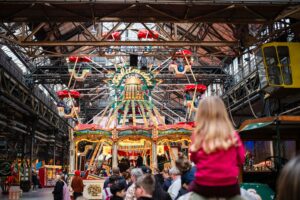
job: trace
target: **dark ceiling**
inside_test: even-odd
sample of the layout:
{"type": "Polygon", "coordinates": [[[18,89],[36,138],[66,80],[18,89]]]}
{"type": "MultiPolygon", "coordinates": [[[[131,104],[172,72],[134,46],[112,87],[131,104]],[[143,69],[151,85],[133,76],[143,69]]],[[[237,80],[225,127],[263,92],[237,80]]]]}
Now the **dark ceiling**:
{"type": "Polygon", "coordinates": [[[252,23],[263,23],[272,21],[282,13],[286,8],[297,5],[297,1],[286,1],[282,0],[270,1],[199,1],[186,1],[182,0],[172,1],[151,1],[147,0],[133,1],[122,1],[118,0],[112,1],[73,1],[40,1],[0,1],[0,18],[6,22],[40,22],[44,21],[59,22],[73,21],[78,22],[84,22],[92,20],[111,22],[115,21],[130,22],[207,22],[252,23]]]}
{"type": "MultiPolygon", "coordinates": [[[[296,38],[300,38],[299,26],[300,12],[300,2],[279,0],[270,1],[248,0],[241,1],[231,0],[208,0],[204,1],[182,0],[171,1],[163,0],[142,0],[138,1],[124,0],[105,1],[99,0],[87,0],[19,1],[0,1],[0,42],[8,46],[26,62],[31,63],[30,74],[26,76],[36,84],[43,84],[51,86],[58,84],[67,84],[69,79],[68,68],[64,58],[71,55],[89,55],[93,57],[112,57],[105,54],[108,49],[112,48],[117,54],[127,56],[132,52],[123,51],[120,46],[126,46],[141,47],[134,53],[147,57],[153,57],[162,62],[174,54],[178,50],[183,48],[190,49],[197,63],[193,67],[197,81],[208,85],[212,83],[224,83],[228,77],[224,72],[223,67],[231,63],[234,58],[240,56],[247,51],[250,46],[258,46],[266,41],[279,40],[286,40],[286,33],[291,30],[296,38]],[[123,41],[119,44],[103,36],[104,31],[111,33],[119,30],[124,37],[126,30],[135,31],[131,27],[137,22],[145,29],[157,30],[161,36],[157,41],[123,41]],[[151,52],[145,52],[143,48],[149,45],[153,46],[151,52]],[[105,29],[105,22],[110,22],[113,27],[105,29]],[[103,28],[99,32],[93,33],[95,26],[103,28]],[[149,27],[146,23],[152,22],[154,27],[149,27]],[[275,21],[280,24],[275,29],[275,21]],[[281,19],[289,19],[288,23],[281,19]]],[[[183,89],[182,85],[187,84],[192,80],[191,74],[182,78],[177,78],[170,73],[166,66],[159,76],[163,80],[165,85],[158,89],[155,99],[161,102],[167,102],[169,108],[179,115],[184,117],[183,100],[183,89]]],[[[89,119],[104,107],[103,103],[107,102],[107,94],[90,97],[88,93],[94,93],[86,88],[103,87],[105,76],[101,67],[93,66],[99,71],[93,71],[93,75],[83,83],[77,84],[75,88],[87,89],[82,92],[88,94],[81,103],[83,107],[82,117],[89,119]]],[[[163,110],[172,116],[173,113],[159,106],[163,110]]],[[[106,68],[112,66],[102,66],[106,68]]]]}

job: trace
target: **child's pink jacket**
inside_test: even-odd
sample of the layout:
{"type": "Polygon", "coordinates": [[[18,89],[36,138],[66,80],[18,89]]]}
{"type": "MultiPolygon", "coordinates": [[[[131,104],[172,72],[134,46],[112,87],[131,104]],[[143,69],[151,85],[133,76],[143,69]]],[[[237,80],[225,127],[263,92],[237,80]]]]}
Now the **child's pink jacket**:
{"type": "Polygon", "coordinates": [[[244,162],[245,158],[245,152],[243,144],[240,139],[238,133],[235,134],[238,139],[238,146],[233,146],[226,150],[219,150],[213,153],[207,154],[201,148],[196,152],[191,152],[191,159],[195,164],[197,169],[195,175],[194,181],[198,184],[204,186],[225,186],[230,185],[237,184],[237,176],[238,178],[240,168],[244,162]]]}

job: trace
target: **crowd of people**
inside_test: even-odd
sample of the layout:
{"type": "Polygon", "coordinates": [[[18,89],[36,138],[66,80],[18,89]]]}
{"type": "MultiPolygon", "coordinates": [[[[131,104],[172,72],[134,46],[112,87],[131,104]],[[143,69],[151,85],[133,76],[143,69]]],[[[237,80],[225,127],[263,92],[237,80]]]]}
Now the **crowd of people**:
{"type": "MultiPolygon", "coordinates": [[[[196,127],[191,137],[190,156],[190,161],[185,155],[179,154],[175,164],[172,168],[159,170],[155,169],[152,174],[152,170],[141,163],[135,168],[130,168],[123,172],[117,167],[112,169],[112,175],[106,179],[103,186],[102,197],[103,200],[174,200],[200,200],[211,199],[250,200],[259,200],[261,197],[252,191],[246,191],[240,188],[238,180],[239,172],[245,160],[245,151],[239,135],[234,129],[229,118],[223,101],[218,97],[206,97],[200,101],[195,120],[196,127]]],[[[278,182],[278,200],[293,200],[300,199],[299,193],[300,158],[298,157],[290,161],[283,169],[278,182]]],[[[81,177],[77,174],[70,184],[74,191],[74,199],[78,199],[82,194],[83,188],[81,177]]],[[[60,194],[60,198],[56,198],[56,187],[63,188],[67,185],[63,182],[58,181],[57,185],[54,190],[54,200],[67,200],[63,198],[64,193],[60,194]]]]}

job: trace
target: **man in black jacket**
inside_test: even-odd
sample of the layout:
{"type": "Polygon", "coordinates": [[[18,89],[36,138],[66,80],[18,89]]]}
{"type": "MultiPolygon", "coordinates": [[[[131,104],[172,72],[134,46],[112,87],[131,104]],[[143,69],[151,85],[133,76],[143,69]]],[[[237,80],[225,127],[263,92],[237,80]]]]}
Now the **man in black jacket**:
{"type": "Polygon", "coordinates": [[[61,179],[60,175],[57,175],[56,178],[56,182],[53,192],[52,191],[54,198],[54,200],[63,200],[63,189],[64,183],[61,179]]]}
{"type": "Polygon", "coordinates": [[[143,165],[143,159],[141,155],[139,154],[137,159],[136,162],[136,167],[142,167],[143,165]]]}

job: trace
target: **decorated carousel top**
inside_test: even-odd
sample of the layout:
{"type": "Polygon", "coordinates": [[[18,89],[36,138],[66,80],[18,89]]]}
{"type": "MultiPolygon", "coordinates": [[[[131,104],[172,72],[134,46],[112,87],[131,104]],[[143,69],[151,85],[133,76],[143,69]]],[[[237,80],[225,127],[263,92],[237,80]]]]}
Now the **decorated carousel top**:
{"type": "Polygon", "coordinates": [[[110,87],[111,93],[110,102],[103,112],[101,116],[97,118],[94,118],[94,123],[96,123],[98,128],[106,129],[110,129],[114,128],[123,129],[127,127],[131,127],[142,126],[146,128],[153,126],[165,125],[164,119],[161,115],[158,110],[153,103],[151,97],[151,92],[156,85],[160,83],[160,81],[155,79],[154,75],[150,72],[145,72],[135,68],[126,67],[122,67],[114,73],[109,74],[110,78],[106,81],[110,87]]]}

